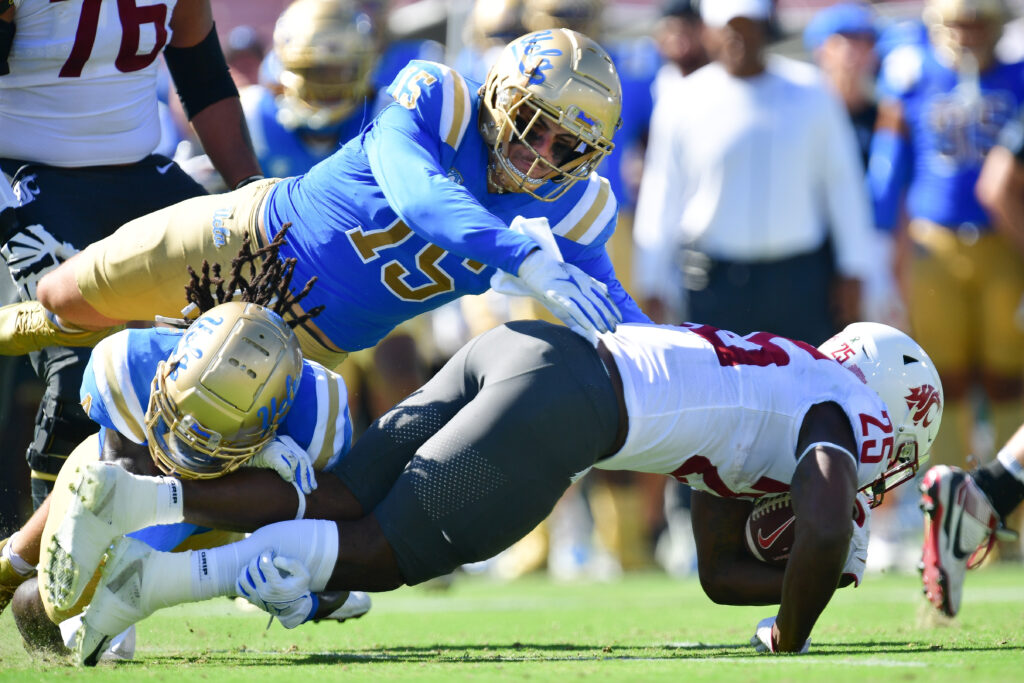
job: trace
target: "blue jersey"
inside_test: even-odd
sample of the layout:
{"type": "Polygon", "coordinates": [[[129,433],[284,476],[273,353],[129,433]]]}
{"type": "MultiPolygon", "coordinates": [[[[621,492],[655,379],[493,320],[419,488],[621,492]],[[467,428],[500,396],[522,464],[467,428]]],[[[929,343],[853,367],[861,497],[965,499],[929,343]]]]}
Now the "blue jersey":
{"type": "Polygon", "coordinates": [[[507,228],[516,216],[547,218],[565,259],[606,284],[627,321],[649,321],[617,281],[604,245],[614,229],[618,205],[607,181],[595,174],[577,183],[555,202],[542,202],[524,193],[491,193],[487,185],[488,148],[478,131],[479,85],[435,62],[413,61],[402,70],[387,91],[395,99],[359,135],[302,177],[286,179],[273,187],[265,203],[263,219],[269,239],[286,223],[293,224],[280,256],[297,258],[295,282],[320,277],[303,306],[326,305],[315,324],[340,349],[352,351],[373,346],[399,323],[462,296],[486,291],[495,268],[514,274],[536,242],[507,228]]]}
{"type": "MultiPolygon", "coordinates": [[[[93,350],[84,374],[80,394],[83,407],[90,418],[102,427],[115,431],[137,444],[146,444],[144,420],[153,381],[159,362],[169,357],[182,337],[183,331],[164,328],[127,329],[102,340],[93,350]]],[[[304,359],[302,375],[294,402],[284,421],[278,426],[278,434],[290,436],[310,455],[316,469],[326,469],[349,451],[352,440],[352,426],[348,407],[345,383],[340,376],[315,362],[304,359]]]]}
{"type": "Polygon", "coordinates": [[[268,177],[289,177],[305,173],[317,163],[336,151],[339,146],[357,135],[372,115],[373,102],[369,99],[346,118],[324,130],[314,133],[322,139],[329,136],[338,142],[327,146],[312,143],[305,136],[306,128],[291,129],[284,126],[279,119],[279,108],[274,94],[263,86],[255,85],[241,90],[241,101],[256,155],[264,174],[268,177]]]}
{"type": "Polygon", "coordinates": [[[929,46],[906,46],[893,52],[888,59],[897,61],[896,78],[891,74],[882,80],[882,96],[900,101],[910,140],[911,157],[908,177],[893,176],[893,182],[905,185],[907,212],[911,218],[922,218],[945,226],[957,226],[968,223],[985,228],[991,221],[976,197],[974,190],[985,155],[996,144],[1000,131],[1024,100],[1024,63],[1008,64],[997,63],[981,74],[976,83],[961,82],[957,72],[939,62],[929,46]]]}

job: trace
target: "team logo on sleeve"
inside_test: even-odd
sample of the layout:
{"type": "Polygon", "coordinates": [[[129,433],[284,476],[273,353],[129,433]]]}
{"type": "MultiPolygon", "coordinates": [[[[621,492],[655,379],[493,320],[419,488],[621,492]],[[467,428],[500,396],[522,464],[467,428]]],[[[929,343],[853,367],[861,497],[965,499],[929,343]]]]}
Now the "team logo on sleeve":
{"type": "Polygon", "coordinates": [[[446,177],[451,181],[459,185],[464,185],[464,177],[457,168],[453,167],[447,171],[446,177]]]}
{"type": "Polygon", "coordinates": [[[911,412],[911,418],[913,422],[928,427],[936,416],[941,413],[941,398],[935,387],[926,384],[911,389],[909,394],[905,397],[906,403],[911,412]]]}

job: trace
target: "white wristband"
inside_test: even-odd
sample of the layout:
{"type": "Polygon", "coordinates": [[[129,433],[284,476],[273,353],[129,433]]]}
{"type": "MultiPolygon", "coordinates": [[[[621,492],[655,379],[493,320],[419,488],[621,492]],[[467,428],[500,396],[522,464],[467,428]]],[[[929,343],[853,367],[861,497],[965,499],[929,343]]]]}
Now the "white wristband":
{"type": "Polygon", "coordinates": [[[298,505],[295,519],[300,520],[304,518],[306,507],[306,497],[299,484],[293,481],[292,483],[298,495],[298,505]]]}

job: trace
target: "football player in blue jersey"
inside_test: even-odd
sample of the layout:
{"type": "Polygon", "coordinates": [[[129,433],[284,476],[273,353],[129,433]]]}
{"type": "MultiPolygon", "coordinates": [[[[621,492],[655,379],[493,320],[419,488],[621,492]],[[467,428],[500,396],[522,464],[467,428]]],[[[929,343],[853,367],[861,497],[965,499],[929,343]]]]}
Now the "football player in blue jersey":
{"type": "Polygon", "coordinates": [[[927,0],[923,16],[929,37],[927,45],[912,40],[889,52],[882,63],[879,124],[871,146],[869,176],[879,228],[898,231],[899,279],[904,282],[910,322],[917,338],[930,351],[945,385],[948,420],[933,455],[937,464],[965,466],[964,455],[972,451],[973,410],[968,397],[971,386],[978,382],[986,395],[996,443],[1005,443],[1023,421],[1022,378],[1024,371],[1024,331],[1014,323],[1014,312],[1024,294],[1024,259],[1006,235],[993,228],[994,220],[978,201],[974,189],[986,154],[995,144],[1000,131],[1024,100],[1024,63],[1002,64],[994,49],[1010,13],[1002,0],[927,0]],[[910,220],[900,226],[902,214],[910,220]]]}
{"type": "Polygon", "coordinates": [[[336,151],[340,145],[357,135],[373,113],[374,94],[370,79],[378,58],[374,28],[368,15],[361,12],[352,0],[295,0],[278,18],[273,35],[273,47],[261,68],[261,78],[267,82],[245,88],[240,93],[243,108],[260,165],[266,176],[282,178],[301,174],[336,151]]]}
{"type": "MultiPolygon", "coordinates": [[[[128,501],[123,512],[139,520],[158,510],[178,510],[178,523],[147,528],[133,535],[155,548],[208,547],[239,536],[203,527],[182,508],[182,496],[196,480],[218,478],[241,467],[271,469],[275,472],[248,471],[249,479],[233,479],[229,488],[215,490],[219,509],[245,509],[243,503],[257,495],[261,475],[283,478],[294,485],[298,496],[275,502],[264,499],[271,509],[281,505],[280,519],[303,517],[304,497],[318,487],[314,471],[330,469],[348,452],[353,438],[343,378],[315,362],[303,359],[291,328],[319,310],[295,316],[290,312],[310,286],[294,297],[287,289],[291,267],[274,255],[283,240],[284,234],[261,254],[241,253],[228,280],[219,279],[219,268],[207,269],[189,285],[189,299],[200,314],[185,327],[130,329],[102,340],[92,352],[81,388],[82,406],[101,430],[73,450],[48,509],[38,512],[18,535],[33,535],[37,558],[2,551],[0,609],[11,599],[20,583],[13,611],[27,642],[37,646],[56,641],[55,625],[80,613],[92,595],[87,586],[109,542],[94,517],[80,518],[82,523],[59,529],[61,522],[89,499],[89,485],[72,486],[83,471],[100,480],[126,476],[127,471],[169,476],[144,478],[153,485],[148,495],[128,501]],[[7,571],[9,565],[37,563],[40,568],[38,586],[7,571]],[[51,581],[55,566],[75,566],[74,579],[63,584],[51,581]],[[264,260],[262,272],[246,281],[244,267],[261,256],[264,260]]],[[[323,618],[342,620],[364,614],[370,606],[367,595],[327,595],[323,618]]],[[[243,513],[237,519],[237,530],[258,527],[247,522],[243,513]]]]}
{"type": "Polygon", "coordinates": [[[467,293],[483,293],[498,270],[518,278],[521,286],[570,327],[588,336],[614,328],[618,321],[648,321],[617,281],[604,245],[613,230],[618,206],[607,182],[593,171],[613,149],[612,139],[620,120],[621,90],[614,64],[597,42],[569,30],[546,30],[525,35],[509,44],[481,87],[439,63],[411,61],[387,90],[394,99],[357,137],[303,176],[255,182],[234,192],[185,202],[124,225],[113,237],[94,244],[39,283],[38,302],[0,308],[0,353],[19,354],[45,344],[94,343],[95,331],[128,320],[178,314],[180,275],[186,264],[217,260],[223,249],[234,249],[247,233],[261,246],[273,239],[285,223],[293,224],[281,256],[296,258],[295,276],[301,280],[319,274],[319,284],[303,304],[331,303],[325,315],[295,328],[305,355],[330,367],[338,366],[348,352],[373,346],[397,324],[467,293]],[[564,261],[526,235],[508,227],[518,217],[546,220],[564,261]]]}

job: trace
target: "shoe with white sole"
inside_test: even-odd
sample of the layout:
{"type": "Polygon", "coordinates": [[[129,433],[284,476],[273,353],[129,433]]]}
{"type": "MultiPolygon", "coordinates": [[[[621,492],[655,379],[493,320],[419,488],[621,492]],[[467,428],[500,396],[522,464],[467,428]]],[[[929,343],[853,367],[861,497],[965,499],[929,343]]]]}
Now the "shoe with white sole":
{"type": "MultiPolygon", "coordinates": [[[[124,661],[133,659],[136,647],[136,627],[133,625],[113,638],[106,649],[99,655],[99,661],[124,661]]],[[[76,648],[77,638],[81,629],[82,621],[82,615],[77,615],[60,623],[59,626],[63,641],[68,648],[72,650],[76,648]]]]}
{"type": "Polygon", "coordinates": [[[43,569],[49,572],[48,588],[50,601],[57,609],[68,610],[77,602],[94,574],[110,544],[118,537],[149,525],[147,520],[141,519],[144,510],[153,508],[160,484],[165,478],[134,475],[111,463],[91,462],[78,468],[78,478],[74,485],[74,496],[57,531],[51,541],[49,566],[43,569]]]}
{"type": "Polygon", "coordinates": [[[970,475],[959,468],[940,465],[928,470],[921,484],[921,508],[925,513],[925,533],[922,554],[921,570],[924,592],[933,606],[948,617],[955,617],[960,607],[966,570],[977,566],[993,543],[1000,520],[992,505],[970,475]]]}
{"type": "MultiPolygon", "coordinates": [[[[332,621],[343,622],[349,619],[355,619],[363,616],[369,612],[372,606],[372,601],[370,597],[367,593],[360,591],[350,591],[344,603],[332,612],[325,616],[312,621],[317,622],[330,620],[332,621]]],[[[322,602],[328,594],[325,592],[320,594],[322,602]]]]}
{"type": "Polygon", "coordinates": [[[111,645],[116,636],[156,611],[149,603],[144,578],[150,558],[156,552],[145,543],[129,537],[120,537],[109,552],[92,600],[84,614],[75,649],[78,664],[86,666],[95,666],[100,659],[101,654],[111,645]]]}

